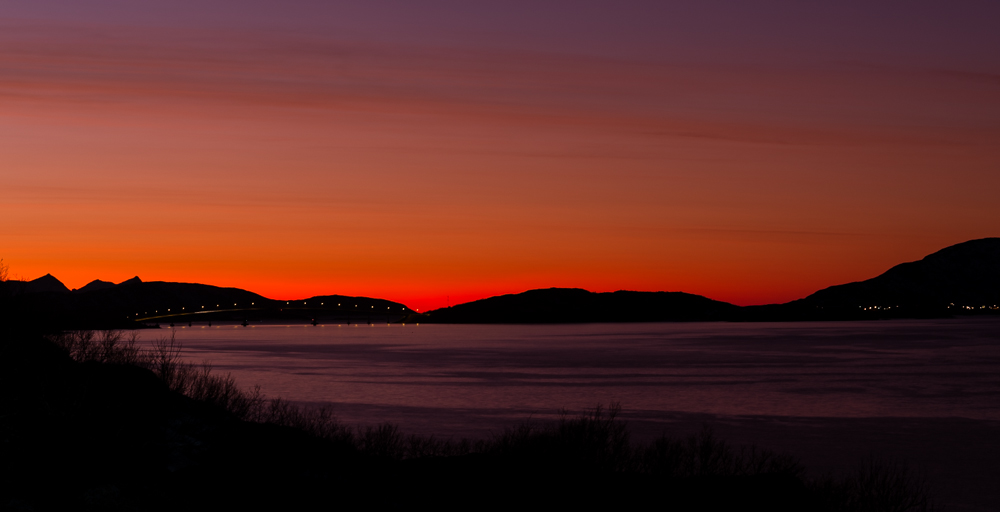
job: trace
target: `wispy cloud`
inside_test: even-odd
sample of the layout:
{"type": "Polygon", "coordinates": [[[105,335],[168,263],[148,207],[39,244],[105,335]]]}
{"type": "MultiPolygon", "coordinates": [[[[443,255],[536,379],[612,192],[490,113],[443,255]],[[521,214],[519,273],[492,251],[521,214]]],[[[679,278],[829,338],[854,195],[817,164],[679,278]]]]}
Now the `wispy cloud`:
{"type": "Polygon", "coordinates": [[[211,116],[213,111],[231,109],[278,115],[284,111],[309,111],[323,117],[344,113],[355,115],[428,118],[470,124],[598,131],[659,139],[686,138],[761,144],[831,145],[965,143],[976,138],[976,131],[997,129],[970,114],[973,119],[939,119],[922,104],[948,102],[948,93],[960,90],[968,77],[960,73],[937,93],[904,85],[900,74],[836,70],[742,69],[658,64],[541,53],[386,46],[281,34],[268,35],[161,29],[142,31],[103,27],[23,27],[7,24],[0,31],[0,115],[30,108],[35,112],[68,108],[136,109],[156,115],[169,115],[180,108],[187,115],[211,116]]]}

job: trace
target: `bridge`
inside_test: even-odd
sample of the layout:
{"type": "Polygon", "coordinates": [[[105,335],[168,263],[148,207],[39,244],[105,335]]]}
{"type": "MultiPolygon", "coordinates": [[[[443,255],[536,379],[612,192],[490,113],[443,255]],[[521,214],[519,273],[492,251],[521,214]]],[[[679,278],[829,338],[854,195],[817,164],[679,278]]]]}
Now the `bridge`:
{"type": "Polygon", "coordinates": [[[390,322],[394,319],[398,319],[416,312],[404,306],[397,306],[398,311],[383,302],[379,305],[358,303],[349,305],[342,303],[328,305],[324,302],[309,305],[309,301],[274,301],[267,304],[259,305],[255,303],[241,307],[237,302],[230,307],[217,304],[214,308],[209,305],[160,308],[126,315],[127,319],[139,322],[161,321],[165,320],[178,321],[194,321],[199,318],[211,321],[208,317],[218,318],[222,316],[224,320],[235,320],[234,316],[251,316],[257,319],[301,319],[314,320],[320,317],[344,317],[348,320],[367,318],[369,324],[373,318],[384,318],[390,322]],[[235,315],[242,312],[245,315],[235,315]]]}

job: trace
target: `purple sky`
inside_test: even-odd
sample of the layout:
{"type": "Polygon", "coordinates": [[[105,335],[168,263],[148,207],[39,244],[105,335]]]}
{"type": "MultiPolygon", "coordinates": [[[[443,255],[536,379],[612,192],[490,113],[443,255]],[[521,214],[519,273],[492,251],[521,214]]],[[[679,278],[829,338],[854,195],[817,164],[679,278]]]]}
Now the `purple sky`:
{"type": "Polygon", "coordinates": [[[28,20],[120,26],[157,26],[291,31],[335,38],[430,45],[515,48],[668,61],[712,60],[757,62],[790,61],[805,65],[841,60],[898,65],[924,65],[1000,72],[999,2],[989,1],[848,1],[826,2],[778,1],[704,1],[692,2],[576,0],[572,1],[474,1],[441,0],[421,1],[369,0],[364,2],[227,0],[203,0],[199,2],[114,0],[0,1],[0,20],[28,20]]]}

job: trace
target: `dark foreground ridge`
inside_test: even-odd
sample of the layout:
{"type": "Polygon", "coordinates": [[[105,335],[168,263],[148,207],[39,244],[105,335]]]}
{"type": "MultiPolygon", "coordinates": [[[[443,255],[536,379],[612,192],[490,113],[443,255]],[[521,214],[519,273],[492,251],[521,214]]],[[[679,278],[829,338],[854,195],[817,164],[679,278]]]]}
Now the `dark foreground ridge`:
{"type": "Polygon", "coordinates": [[[197,510],[412,509],[425,506],[435,510],[614,509],[821,511],[924,511],[934,509],[924,485],[902,466],[869,460],[848,476],[809,478],[795,458],[759,448],[732,446],[715,437],[709,429],[682,439],[665,435],[649,443],[634,443],[615,405],[547,425],[526,423],[481,440],[457,441],[405,435],[393,424],[351,428],[337,422],[328,409],[303,410],[280,400],[265,400],[257,390],[238,390],[232,378],[178,362],[173,340],[160,339],[150,350],[139,349],[136,338],[120,331],[82,332],[47,337],[6,331],[0,341],[0,383],[4,408],[0,423],[3,442],[0,446],[0,507],[11,510],[197,510]]]}

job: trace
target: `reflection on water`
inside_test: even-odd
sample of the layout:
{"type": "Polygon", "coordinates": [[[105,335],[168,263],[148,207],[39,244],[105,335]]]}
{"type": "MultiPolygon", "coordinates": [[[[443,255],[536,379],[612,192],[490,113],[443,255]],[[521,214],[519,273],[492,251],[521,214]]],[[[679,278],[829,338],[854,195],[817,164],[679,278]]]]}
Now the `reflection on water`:
{"type": "Polygon", "coordinates": [[[541,325],[431,325],[209,326],[177,327],[175,331],[191,361],[210,361],[217,371],[230,372],[244,385],[260,384],[266,394],[304,402],[332,402],[344,411],[361,406],[387,411],[411,408],[488,411],[498,416],[546,415],[564,407],[574,411],[617,400],[629,411],[816,417],[953,417],[1000,420],[1000,321],[989,319],[867,322],[754,324],[738,323],[541,325]]]}

